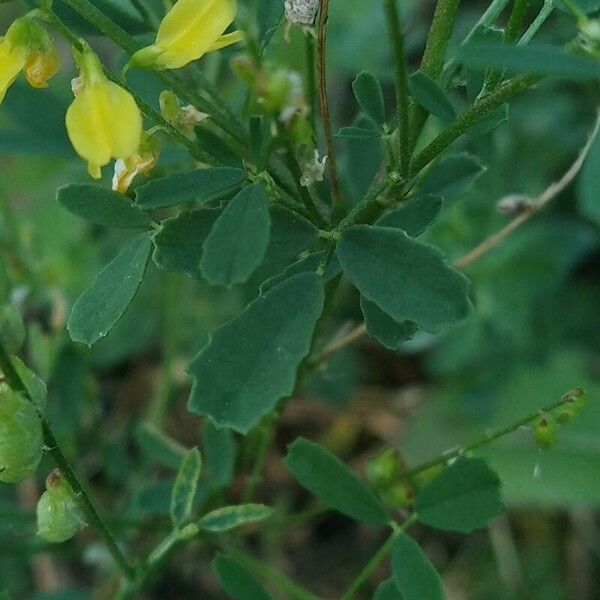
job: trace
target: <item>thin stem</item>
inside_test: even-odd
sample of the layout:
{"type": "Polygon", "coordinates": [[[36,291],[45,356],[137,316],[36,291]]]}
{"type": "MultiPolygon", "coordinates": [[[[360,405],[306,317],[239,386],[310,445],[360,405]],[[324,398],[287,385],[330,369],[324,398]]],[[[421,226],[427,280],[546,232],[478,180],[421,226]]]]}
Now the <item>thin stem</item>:
{"type": "Polygon", "coordinates": [[[179,274],[167,273],[165,277],[165,284],[163,290],[163,314],[162,335],[163,343],[162,348],[160,381],[157,392],[149,410],[148,419],[161,430],[171,395],[173,380],[173,364],[176,354],[180,330],[181,300],[182,285],[183,281],[179,274]]]}
{"type": "Polygon", "coordinates": [[[319,16],[317,38],[317,62],[318,84],[318,94],[327,155],[330,175],[332,199],[334,207],[338,212],[341,201],[341,197],[337,166],[336,154],[333,137],[329,104],[327,90],[327,69],[326,64],[327,36],[329,5],[329,0],[322,0],[319,16]]]}
{"type": "Polygon", "coordinates": [[[261,424],[259,432],[259,442],[255,461],[243,495],[243,504],[250,503],[253,499],[258,487],[263,479],[262,474],[268,455],[268,451],[274,437],[279,417],[279,412],[277,411],[267,416],[261,424]]]}
{"type": "Polygon", "coordinates": [[[411,175],[416,175],[457,139],[467,131],[482,118],[486,116],[514,96],[532,87],[538,81],[537,77],[523,76],[507,81],[489,94],[476,101],[472,106],[454,121],[414,158],[411,167],[411,175]]]}
{"type": "Polygon", "coordinates": [[[550,185],[538,198],[533,201],[529,207],[499,231],[489,237],[460,260],[454,264],[459,269],[467,268],[496,247],[507,237],[536,214],[543,209],[555,198],[571,184],[582,168],[600,128],[600,113],[599,113],[594,127],[587,141],[576,160],[560,180],[550,185]]]}
{"type": "Polygon", "coordinates": [[[369,581],[380,565],[387,557],[390,551],[394,541],[398,534],[405,532],[413,525],[417,522],[417,515],[412,515],[400,526],[394,525],[394,532],[390,535],[386,541],[352,583],[342,597],[341,600],[353,600],[360,589],[369,581]]]}
{"type": "Polygon", "coordinates": [[[484,435],[480,438],[469,444],[459,447],[437,457],[421,464],[401,474],[400,477],[402,480],[411,479],[416,475],[433,467],[445,464],[453,459],[474,451],[486,445],[510,434],[530,424],[539,418],[540,413],[549,413],[573,401],[571,396],[568,392],[558,401],[549,406],[537,411],[509,426],[484,435]]]}
{"type": "Polygon", "coordinates": [[[516,41],[522,33],[523,28],[529,6],[529,0],[514,0],[513,8],[507,24],[504,37],[507,42],[512,42],[516,41]]]}
{"type": "MultiPolygon", "coordinates": [[[[124,555],[104,521],[100,516],[91,499],[60,448],[48,422],[44,416],[40,414],[44,439],[44,443],[57,466],[73,491],[76,500],[88,524],[94,528],[103,541],[118,567],[125,577],[130,580],[135,576],[135,570],[124,555]]],[[[9,355],[6,350],[0,338],[0,367],[9,386],[14,390],[23,394],[29,401],[33,401],[25,385],[13,365],[9,355]]]]}
{"type": "Polygon", "coordinates": [[[400,145],[400,171],[403,176],[407,176],[410,164],[410,135],[409,128],[410,124],[409,107],[409,98],[404,36],[395,0],[385,0],[385,8],[389,35],[394,54],[397,115],[400,145]]]}
{"type": "Polygon", "coordinates": [[[269,565],[259,560],[248,554],[241,552],[236,552],[233,556],[234,559],[244,566],[258,575],[269,580],[283,590],[291,600],[320,600],[319,598],[292,581],[280,572],[269,565]]]}
{"type": "MultiPolygon", "coordinates": [[[[458,9],[460,4],[460,0],[438,0],[429,33],[425,49],[421,63],[420,70],[435,80],[441,75],[443,68],[446,51],[451,38],[458,9]]],[[[415,106],[411,113],[411,126],[410,135],[411,153],[414,148],[429,114],[427,110],[420,106],[415,106]]]]}
{"type": "Polygon", "coordinates": [[[527,45],[536,34],[553,12],[555,8],[555,0],[545,0],[543,5],[540,11],[534,20],[518,42],[516,46],[522,46],[527,45]]]}
{"type": "Polygon", "coordinates": [[[306,50],[306,86],[309,109],[309,117],[312,128],[316,136],[317,93],[317,78],[315,70],[316,60],[316,40],[311,34],[305,36],[306,50]]]}

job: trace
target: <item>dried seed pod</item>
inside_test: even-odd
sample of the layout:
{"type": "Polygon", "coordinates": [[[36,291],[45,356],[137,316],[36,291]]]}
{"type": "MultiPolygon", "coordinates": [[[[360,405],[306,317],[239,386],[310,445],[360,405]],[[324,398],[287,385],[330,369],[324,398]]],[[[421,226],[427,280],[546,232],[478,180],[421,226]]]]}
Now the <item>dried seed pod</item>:
{"type": "Polygon", "coordinates": [[[38,466],[41,459],[43,446],[43,436],[40,419],[34,405],[21,394],[12,390],[4,383],[0,383],[0,481],[7,483],[16,483],[23,480],[34,472],[38,466]]]}
{"type": "Polygon", "coordinates": [[[284,4],[285,10],[285,16],[288,22],[303,27],[312,27],[315,21],[320,5],[320,0],[285,0],[284,4]]]}
{"type": "Polygon", "coordinates": [[[73,537],[83,525],[80,512],[71,489],[58,470],[54,470],[48,477],[46,484],[47,489],[38,501],[37,512],[38,535],[46,541],[52,543],[61,543],[73,537]]]}
{"type": "Polygon", "coordinates": [[[531,208],[533,204],[533,199],[529,196],[518,194],[512,194],[504,197],[499,200],[496,207],[498,212],[502,214],[511,215],[519,214],[531,208]]]}

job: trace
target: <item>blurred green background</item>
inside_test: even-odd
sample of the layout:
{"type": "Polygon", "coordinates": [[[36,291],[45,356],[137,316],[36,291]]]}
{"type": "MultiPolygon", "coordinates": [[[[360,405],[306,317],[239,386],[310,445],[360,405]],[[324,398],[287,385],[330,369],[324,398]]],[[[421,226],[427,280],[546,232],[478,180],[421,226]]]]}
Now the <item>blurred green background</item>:
{"type": "MultiPolygon", "coordinates": [[[[420,532],[422,543],[441,572],[451,599],[600,599],[600,228],[578,208],[577,185],[572,185],[546,210],[470,269],[477,311],[464,325],[436,336],[420,333],[397,354],[386,352],[368,339],[338,356],[302,393],[285,420],[279,448],[299,433],[322,437],[351,464],[359,468],[386,445],[395,445],[409,464],[417,463],[549,404],[574,387],[584,387],[591,398],[580,420],[562,430],[557,444],[543,453],[533,442],[531,431],[522,431],[484,450],[502,479],[511,511],[488,530],[466,539],[420,532]]],[[[63,326],[71,305],[127,238],[124,233],[87,225],[68,213],[55,200],[55,189],[67,182],[86,181],[85,166],[70,149],[63,124],[74,68],[63,45],[64,67],[47,91],[31,90],[21,80],[10,90],[0,110],[0,257],[14,284],[9,299],[25,313],[29,327],[29,362],[50,385],[49,415],[61,441],[92,481],[108,511],[152,522],[169,512],[165,501],[172,475],[152,468],[136,444],[136,429],[157,390],[162,340],[173,321],[172,295],[177,295],[175,375],[168,432],[184,445],[196,442],[200,423],[185,412],[189,382],[183,369],[214,327],[238,312],[257,291],[257,281],[233,290],[213,289],[197,279],[160,272],[153,264],[137,299],[117,328],[91,351],[69,342],[63,326]]],[[[479,158],[483,168],[470,186],[457,185],[452,202],[426,237],[456,260],[508,220],[496,210],[497,201],[508,194],[538,195],[570,166],[591,127],[599,97],[597,88],[551,80],[511,103],[508,121],[490,134],[463,136],[452,153],[467,151],[479,158]]],[[[1,486],[0,491],[0,590],[6,588],[7,598],[85,598],[107,570],[107,558],[89,533],[55,550],[49,567],[34,534],[29,489],[1,486]],[[59,593],[45,569],[57,576],[59,593]]],[[[349,85],[359,70],[368,69],[384,81],[391,111],[394,91],[382,9],[375,0],[332,1],[330,33],[331,92],[335,126],[350,125],[357,116],[349,85]]],[[[335,596],[377,545],[373,532],[353,532],[349,521],[326,518],[277,542],[274,560],[325,598],[335,596]]],[[[145,597],[220,598],[217,586],[199,592],[207,567],[202,549],[179,558],[145,597]]],[[[349,140],[340,143],[345,194],[357,201],[380,165],[379,149],[369,142],[349,140]]],[[[428,0],[413,0],[402,7],[408,21],[409,62],[416,68],[433,7],[428,0]]],[[[244,91],[227,66],[238,48],[204,58],[203,70],[239,108],[243,105],[244,91]]],[[[289,44],[278,33],[268,51],[270,61],[304,70],[303,34],[295,31],[289,44]]],[[[265,493],[270,500],[290,507],[295,489],[280,473],[278,452],[274,450],[265,493]]],[[[348,286],[341,286],[331,330],[361,321],[358,300],[348,286]]],[[[539,33],[540,40],[559,43],[575,37],[574,20],[558,10],[539,33]]],[[[131,31],[144,29],[128,0],[102,0],[131,31]]],[[[464,1],[454,37],[460,40],[480,15],[486,3],[464,1]]],[[[150,75],[133,74],[136,87],[155,104],[159,85],[150,75]]],[[[156,176],[185,159],[179,149],[165,145],[156,176]]],[[[109,43],[91,38],[109,64],[120,65],[124,58],[109,43]]],[[[11,3],[0,5],[0,29],[4,31],[21,6],[11,3]]],[[[425,136],[432,136],[443,125],[432,118],[425,136]]],[[[532,0],[531,16],[541,4],[532,0]]]]}

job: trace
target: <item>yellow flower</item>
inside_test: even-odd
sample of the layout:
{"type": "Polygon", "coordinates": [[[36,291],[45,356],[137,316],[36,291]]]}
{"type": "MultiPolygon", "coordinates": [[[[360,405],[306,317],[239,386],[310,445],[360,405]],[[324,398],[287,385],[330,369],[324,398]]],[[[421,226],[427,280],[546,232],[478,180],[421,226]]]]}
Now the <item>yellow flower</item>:
{"type": "Polygon", "coordinates": [[[142,118],[140,110],[131,94],[116,84],[107,79],[99,59],[88,46],[76,56],[80,70],[80,77],[74,80],[73,88],[75,99],[67,111],[66,124],[69,137],[77,153],[88,162],[88,169],[91,176],[96,179],[101,177],[101,167],[109,163],[111,159],[127,159],[136,153],[140,144],[142,135],[142,118]]]}
{"type": "Polygon", "coordinates": [[[154,67],[160,69],[176,69],[202,57],[205,53],[218,50],[242,40],[244,35],[239,31],[224,35],[224,32],[234,20],[236,15],[236,0],[179,0],[161,22],[154,45],[139,50],[132,58],[130,64],[143,67],[154,67]]]}
{"type": "Polygon", "coordinates": [[[21,70],[23,70],[30,85],[37,88],[47,87],[47,82],[58,71],[59,65],[58,55],[51,39],[45,30],[28,15],[14,21],[7,31],[4,37],[0,38],[0,103],[2,102],[8,89],[16,79],[21,70]]]}

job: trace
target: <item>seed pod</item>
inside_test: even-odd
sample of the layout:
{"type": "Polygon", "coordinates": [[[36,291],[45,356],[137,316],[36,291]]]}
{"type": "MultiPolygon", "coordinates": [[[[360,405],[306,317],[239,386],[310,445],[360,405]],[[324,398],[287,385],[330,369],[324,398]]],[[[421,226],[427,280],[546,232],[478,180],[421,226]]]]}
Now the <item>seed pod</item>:
{"type": "Polygon", "coordinates": [[[38,466],[42,456],[43,440],[41,422],[34,405],[21,394],[13,391],[4,383],[0,383],[0,481],[7,483],[16,483],[23,480],[35,471],[38,466]]]}
{"type": "Polygon", "coordinates": [[[556,423],[552,415],[545,413],[541,413],[536,422],[534,437],[537,443],[541,448],[546,449],[553,445],[556,440],[557,432],[556,423]]]}
{"type": "Polygon", "coordinates": [[[285,0],[285,16],[289,23],[305,27],[310,27],[314,24],[320,4],[320,0],[285,0]]]}
{"type": "Polygon", "coordinates": [[[73,537],[83,525],[79,510],[72,491],[69,485],[62,477],[59,471],[55,470],[49,476],[46,482],[47,489],[38,501],[37,514],[38,535],[46,541],[52,543],[61,543],[73,537]]]}

